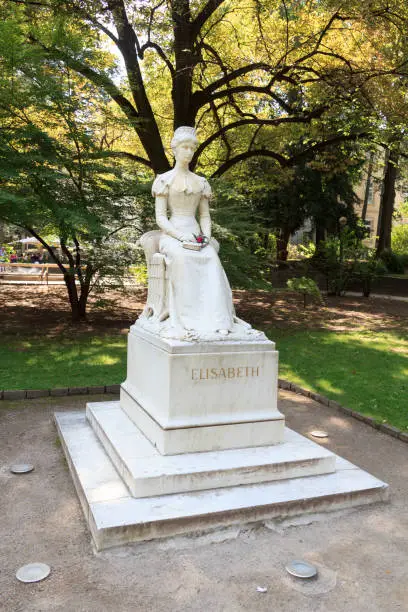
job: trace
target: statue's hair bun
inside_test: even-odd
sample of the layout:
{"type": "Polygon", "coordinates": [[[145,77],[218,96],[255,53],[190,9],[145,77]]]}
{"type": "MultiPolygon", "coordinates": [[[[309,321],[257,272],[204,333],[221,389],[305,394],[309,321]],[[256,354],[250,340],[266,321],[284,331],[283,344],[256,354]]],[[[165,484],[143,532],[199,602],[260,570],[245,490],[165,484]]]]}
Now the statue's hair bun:
{"type": "Polygon", "coordinates": [[[175,130],[173,137],[171,141],[171,148],[173,149],[178,146],[181,142],[188,141],[193,141],[198,146],[198,141],[196,131],[194,127],[186,126],[181,126],[175,130]]]}

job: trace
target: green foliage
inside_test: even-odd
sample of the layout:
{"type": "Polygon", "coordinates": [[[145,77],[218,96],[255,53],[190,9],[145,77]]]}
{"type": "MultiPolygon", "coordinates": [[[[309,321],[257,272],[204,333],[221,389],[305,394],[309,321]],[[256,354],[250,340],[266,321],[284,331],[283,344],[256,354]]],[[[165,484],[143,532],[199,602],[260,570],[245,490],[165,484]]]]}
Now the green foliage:
{"type": "MultiPolygon", "coordinates": [[[[277,238],[277,259],[285,259],[290,248],[287,244],[289,237],[303,225],[308,218],[332,234],[337,231],[338,220],[339,216],[346,216],[349,226],[357,227],[357,218],[354,212],[355,196],[353,186],[359,179],[362,163],[362,153],[354,145],[341,148],[330,148],[324,154],[307,156],[300,162],[291,168],[280,168],[271,162],[259,159],[249,161],[242,177],[238,178],[238,170],[233,173],[234,178],[239,181],[240,189],[251,203],[253,212],[257,215],[266,231],[275,233],[277,238]]],[[[303,137],[287,146],[289,151],[294,153],[298,147],[303,146],[303,137]]]]}
{"type": "Polygon", "coordinates": [[[270,329],[266,331],[270,338],[276,341],[279,352],[280,376],[313,391],[374,418],[379,422],[387,422],[402,429],[408,428],[408,413],[406,409],[406,400],[408,388],[408,333],[401,331],[343,332],[323,330],[303,331],[292,331],[277,338],[276,329],[270,329]]]}
{"type": "Polygon", "coordinates": [[[364,229],[358,226],[357,229],[345,225],[340,230],[337,236],[332,236],[319,244],[319,249],[312,261],[312,265],[326,276],[327,290],[330,295],[343,295],[348,285],[353,278],[361,260],[365,261],[374,257],[362,243],[362,238],[364,235],[364,229]]]}
{"type": "Polygon", "coordinates": [[[47,389],[57,387],[103,385],[120,383],[126,377],[126,337],[119,335],[94,336],[95,334],[84,333],[75,337],[68,337],[60,336],[56,338],[36,337],[24,340],[4,339],[0,356],[0,378],[5,389],[47,389]]]}
{"type": "Polygon", "coordinates": [[[354,262],[352,279],[358,281],[361,285],[362,292],[364,297],[369,297],[373,280],[386,272],[386,268],[382,261],[377,259],[376,254],[376,250],[367,248],[360,253],[359,258],[354,262]]]}
{"type": "MultiPolygon", "coordinates": [[[[129,264],[137,262],[138,257],[134,246],[138,237],[150,225],[153,214],[148,174],[136,170],[129,158],[117,155],[112,145],[118,137],[118,127],[106,107],[106,94],[57,62],[48,60],[38,49],[22,44],[25,26],[17,20],[6,22],[12,30],[10,44],[1,47],[2,72],[0,76],[0,119],[2,126],[0,133],[0,220],[19,227],[50,245],[49,236],[59,237],[63,252],[58,261],[72,279],[75,273],[80,282],[79,295],[75,286],[68,292],[73,313],[80,302],[82,310],[78,318],[85,315],[86,301],[91,290],[100,291],[113,287],[123,287],[129,264]]],[[[62,28],[61,36],[69,37],[69,32],[62,28]]]]}
{"type": "Polygon", "coordinates": [[[408,255],[408,224],[403,225],[397,225],[393,226],[392,231],[391,243],[393,252],[398,255],[408,255]]]}
{"type": "Polygon", "coordinates": [[[9,262],[10,260],[10,256],[14,251],[13,247],[12,246],[3,244],[4,245],[0,245],[0,262],[9,262]]]}
{"type": "Polygon", "coordinates": [[[303,302],[305,308],[306,306],[306,297],[308,296],[315,299],[319,302],[322,302],[322,298],[321,293],[315,281],[308,277],[303,276],[301,277],[295,277],[287,280],[287,286],[291,291],[295,291],[303,296],[303,302]]]}
{"type": "Polygon", "coordinates": [[[288,249],[288,259],[302,260],[306,260],[310,259],[315,255],[316,251],[316,246],[313,242],[309,242],[306,244],[290,244],[289,242],[288,249]]]}
{"type": "Polygon", "coordinates": [[[263,231],[259,216],[255,213],[250,200],[241,192],[236,189],[230,182],[220,179],[213,182],[213,190],[216,195],[212,212],[212,232],[214,236],[220,243],[220,257],[232,287],[245,289],[256,288],[265,289],[271,287],[268,277],[269,270],[267,253],[261,248],[260,235],[263,231]]]}
{"type": "Polygon", "coordinates": [[[405,270],[406,260],[403,254],[398,254],[394,252],[390,249],[386,249],[380,253],[380,258],[381,260],[390,274],[404,274],[405,270]]]}
{"type": "Polygon", "coordinates": [[[132,276],[135,280],[138,285],[147,286],[148,281],[147,268],[146,263],[142,263],[130,266],[129,271],[132,276]]]}

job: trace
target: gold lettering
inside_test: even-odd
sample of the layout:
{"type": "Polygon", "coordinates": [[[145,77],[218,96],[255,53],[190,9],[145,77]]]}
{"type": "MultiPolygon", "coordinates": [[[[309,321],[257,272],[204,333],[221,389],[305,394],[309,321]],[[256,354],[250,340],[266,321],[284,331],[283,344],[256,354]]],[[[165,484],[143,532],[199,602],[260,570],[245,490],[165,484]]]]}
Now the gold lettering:
{"type": "Polygon", "coordinates": [[[193,381],[202,380],[209,380],[221,378],[228,379],[251,377],[258,377],[260,374],[260,366],[238,366],[240,367],[219,368],[221,369],[213,368],[203,368],[201,369],[195,368],[191,370],[191,377],[193,381]]]}

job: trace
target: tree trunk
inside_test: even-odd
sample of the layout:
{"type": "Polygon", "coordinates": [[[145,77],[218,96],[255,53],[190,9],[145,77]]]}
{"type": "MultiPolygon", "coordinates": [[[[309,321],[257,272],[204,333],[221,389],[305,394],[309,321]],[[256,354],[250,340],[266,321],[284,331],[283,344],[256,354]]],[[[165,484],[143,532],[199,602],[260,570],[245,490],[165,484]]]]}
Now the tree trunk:
{"type": "Polygon", "coordinates": [[[64,279],[66,286],[69,298],[71,309],[71,315],[72,321],[77,323],[86,320],[86,299],[81,301],[82,295],[78,297],[78,292],[75,280],[75,275],[71,273],[72,271],[71,269],[64,274],[64,279]]]}
{"type": "Polygon", "coordinates": [[[370,191],[370,186],[371,186],[373,170],[374,154],[372,151],[370,154],[368,167],[367,172],[367,177],[365,191],[363,206],[361,216],[363,222],[366,218],[366,216],[370,191]]]}
{"type": "Polygon", "coordinates": [[[324,225],[320,219],[315,218],[315,242],[317,252],[319,249],[319,245],[325,240],[326,236],[326,231],[324,225]]]}
{"type": "Polygon", "coordinates": [[[80,286],[81,288],[80,295],[78,303],[79,307],[79,312],[82,319],[86,319],[86,311],[90,292],[91,280],[95,272],[95,270],[88,264],[86,268],[84,276],[81,275],[81,282],[80,286]]]}
{"type": "Polygon", "coordinates": [[[288,228],[280,228],[277,238],[276,246],[277,250],[277,261],[287,261],[288,255],[288,244],[290,237],[291,233],[288,228]]]}
{"type": "Polygon", "coordinates": [[[173,78],[172,93],[172,97],[174,109],[174,129],[184,125],[191,126],[195,126],[196,112],[195,106],[192,104],[193,88],[193,75],[194,67],[197,61],[194,57],[192,35],[192,27],[189,0],[173,0],[172,9],[172,15],[174,39],[175,67],[175,72],[173,78]]]}
{"type": "Polygon", "coordinates": [[[386,161],[382,194],[381,198],[378,225],[377,230],[378,239],[377,246],[377,257],[386,249],[391,249],[391,236],[395,197],[395,190],[398,168],[397,168],[399,153],[397,149],[389,149],[386,161]]]}
{"type": "Polygon", "coordinates": [[[143,77],[139,63],[136,49],[137,39],[135,32],[128,18],[123,0],[110,0],[108,4],[118,35],[117,45],[122,55],[125,66],[133,99],[140,119],[132,124],[137,133],[155,172],[164,172],[170,169],[170,165],[165,153],[161,137],[153,110],[146,92],[143,77]]]}

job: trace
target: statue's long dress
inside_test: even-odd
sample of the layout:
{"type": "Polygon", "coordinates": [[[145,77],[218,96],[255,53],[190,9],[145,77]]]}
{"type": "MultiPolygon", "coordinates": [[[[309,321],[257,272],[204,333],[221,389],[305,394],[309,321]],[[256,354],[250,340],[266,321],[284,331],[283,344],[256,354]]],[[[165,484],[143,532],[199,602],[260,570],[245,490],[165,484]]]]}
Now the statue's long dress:
{"type": "MultiPolygon", "coordinates": [[[[211,244],[199,251],[185,249],[180,241],[164,232],[159,243],[160,250],[165,256],[169,274],[169,314],[171,327],[177,329],[191,330],[199,332],[213,332],[219,330],[232,330],[234,325],[234,315],[231,288],[217,253],[211,244]]],[[[204,178],[193,175],[194,179],[186,178],[181,186],[177,180],[177,189],[173,184],[175,176],[174,170],[157,176],[152,188],[153,196],[166,196],[170,215],[169,220],[175,229],[183,233],[200,234],[200,227],[195,217],[202,198],[211,199],[211,187],[204,178]]]]}

